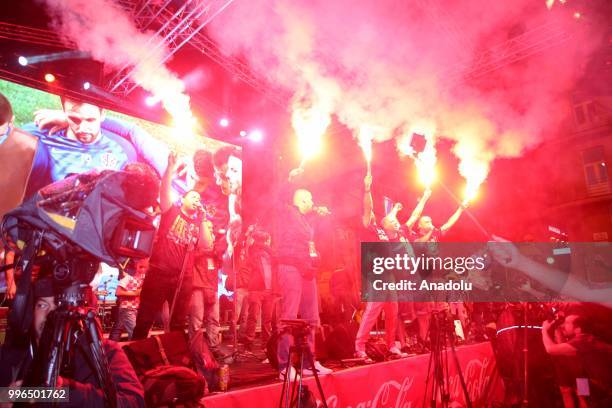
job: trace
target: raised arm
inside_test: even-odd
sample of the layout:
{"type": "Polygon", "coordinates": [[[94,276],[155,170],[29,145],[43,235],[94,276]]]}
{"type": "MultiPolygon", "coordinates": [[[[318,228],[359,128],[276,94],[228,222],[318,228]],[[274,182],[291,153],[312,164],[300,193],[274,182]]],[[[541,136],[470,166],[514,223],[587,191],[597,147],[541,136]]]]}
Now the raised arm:
{"type": "Polygon", "coordinates": [[[106,116],[101,125],[102,129],[112,132],[128,140],[135,148],[139,157],[139,160],[143,160],[153,167],[160,175],[165,173],[167,161],[166,160],[169,150],[167,145],[154,137],[144,130],[135,124],[126,122],[117,118],[106,116]]]}
{"type": "Polygon", "coordinates": [[[164,212],[171,208],[173,203],[172,202],[171,194],[172,186],[172,179],[176,172],[178,164],[177,156],[175,152],[171,152],[168,156],[168,164],[166,169],[162,177],[160,191],[160,207],[162,212],[164,212]]]}
{"type": "Polygon", "coordinates": [[[364,193],[363,204],[364,210],[362,220],[363,226],[367,228],[372,222],[372,218],[374,217],[373,208],[373,201],[371,193],[372,176],[369,174],[364,177],[364,193]]]}
{"type": "Polygon", "coordinates": [[[576,349],[571,345],[567,343],[556,343],[550,335],[550,331],[552,322],[548,320],[542,323],[542,341],[544,346],[546,350],[550,355],[563,356],[576,356],[576,349]]]}
{"type": "MultiPolygon", "coordinates": [[[[127,140],[134,146],[140,159],[145,161],[154,168],[160,175],[164,174],[166,167],[166,157],[168,153],[168,147],[162,142],[155,138],[138,126],[113,117],[106,116],[101,124],[101,128],[107,131],[114,133],[127,140]]],[[[65,114],[63,110],[47,109],[40,109],[34,112],[34,121],[37,127],[41,129],[49,129],[50,134],[66,128],[68,124],[65,114]]]]}
{"type": "Polygon", "coordinates": [[[461,215],[464,209],[466,208],[464,204],[463,204],[459,206],[459,207],[452,216],[448,219],[446,223],[440,227],[440,229],[443,233],[447,231],[457,222],[461,215]]]}
{"type": "Polygon", "coordinates": [[[568,275],[559,270],[540,263],[522,254],[514,244],[500,237],[493,236],[494,241],[489,245],[489,249],[495,259],[503,265],[517,270],[536,280],[548,288],[561,294],[568,296],[580,301],[593,302],[612,308],[612,287],[602,288],[591,288],[571,273],[568,275]]]}
{"type": "Polygon", "coordinates": [[[431,195],[431,189],[426,189],[423,194],[417,205],[413,211],[411,215],[405,224],[408,229],[412,229],[413,226],[417,220],[418,220],[422,213],[425,205],[427,201],[431,195]]]}

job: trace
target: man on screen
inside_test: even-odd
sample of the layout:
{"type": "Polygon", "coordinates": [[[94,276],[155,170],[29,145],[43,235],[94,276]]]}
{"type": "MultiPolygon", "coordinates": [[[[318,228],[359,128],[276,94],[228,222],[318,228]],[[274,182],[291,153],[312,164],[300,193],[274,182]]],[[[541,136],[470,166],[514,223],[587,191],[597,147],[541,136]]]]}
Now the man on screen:
{"type": "Polygon", "coordinates": [[[24,187],[27,183],[33,158],[36,150],[36,139],[24,132],[14,126],[14,116],[13,109],[9,101],[4,95],[0,94],[0,188],[2,192],[0,196],[0,218],[7,212],[21,203],[24,195],[24,187]]]}
{"type": "Polygon", "coordinates": [[[106,119],[104,112],[100,107],[84,102],[65,97],[61,97],[63,112],[45,111],[37,116],[36,122],[24,126],[24,130],[38,138],[38,147],[24,198],[29,197],[42,187],[64,178],[70,174],[79,174],[94,169],[120,170],[127,163],[139,161],[149,164],[161,175],[165,171],[167,152],[167,147],[136,126],[127,124],[116,119],[106,119]],[[50,127],[63,128],[52,133],[50,127]]]}

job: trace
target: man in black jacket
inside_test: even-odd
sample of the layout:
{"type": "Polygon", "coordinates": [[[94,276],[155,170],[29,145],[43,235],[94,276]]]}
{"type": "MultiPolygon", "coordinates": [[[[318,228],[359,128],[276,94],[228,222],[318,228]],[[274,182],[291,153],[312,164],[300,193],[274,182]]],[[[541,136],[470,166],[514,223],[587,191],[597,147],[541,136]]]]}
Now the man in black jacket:
{"type": "MultiPolygon", "coordinates": [[[[318,297],[316,279],[316,272],[319,262],[319,255],[314,244],[314,230],[309,217],[313,214],[326,215],[330,212],[324,207],[314,207],[311,193],[304,189],[296,189],[293,194],[292,205],[285,207],[280,220],[277,241],[278,279],[279,289],[281,294],[280,311],[280,319],[296,319],[299,313],[301,319],[308,320],[312,328],[307,340],[313,356],[315,355],[314,340],[314,330],[319,324],[318,297]]],[[[285,377],[292,336],[285,332],[280,336],[277,354],[281,380],[285,377]]],[[[317,361],[314,366],[304,370],[304,375],[312,374],[316,369],[319,375],[331,373],[330,369],[324,367],[317,361]]]]}

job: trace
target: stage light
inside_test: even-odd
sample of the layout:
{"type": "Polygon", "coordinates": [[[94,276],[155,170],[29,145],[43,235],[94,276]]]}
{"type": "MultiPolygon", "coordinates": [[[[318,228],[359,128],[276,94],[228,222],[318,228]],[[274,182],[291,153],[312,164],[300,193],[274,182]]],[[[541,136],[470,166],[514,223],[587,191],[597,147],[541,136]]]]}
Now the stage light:
{"type": "Polygon", "coordinates": [[[582,15],[581,13],[577,11],[578,12],[576,12],[573,14],[574,18],[579,19],[583,16],[582,15]]]}
{"type": "Polygon", "coordinates": [[[89,90],[91,88],[91,84],[88,82],[84,82],[83,87],[84,90],[89,90]]]}
{"type": "Polygon", "coordinates": [[[45,74],[44,78],[46,82],[50,83],[54,82],[56,78],[55,77],[52,73],[48,73],[46,74],[45,74]]]}
{"type": "Polygon", "coordinates": [[[27,66],[28,64],[28,59],[26,57],[22,56],[21,55],[18,59],[18,63],[22,66],[27,66]]]}
{"type": "Polygon", "coordinates": [[[153,96],[149,96],[145,98],[145,104],[150,107],[151,107],[157,104],[159,101],[160,100],[153,96]]]}
{"type": "Polygon", "coordinates": [[[229,125],[229,120],[226,118],[222,118],[221,120],[220,118],[219,125],[222,127],[228,127],[229,125]]]}
{"type": "Polygon", "coordinates": [[[245,137],[247,134],[247,132],[243,130],[242,129],[239,133],[239,134],[241,137],[245,137]]]}
{"type": "Polygon", "coordinates": [[[260,142],[263,138],[263,134],[262,131],[258,130],[252,130],[249,135],[249,139],[256,142],[260,142]]]}

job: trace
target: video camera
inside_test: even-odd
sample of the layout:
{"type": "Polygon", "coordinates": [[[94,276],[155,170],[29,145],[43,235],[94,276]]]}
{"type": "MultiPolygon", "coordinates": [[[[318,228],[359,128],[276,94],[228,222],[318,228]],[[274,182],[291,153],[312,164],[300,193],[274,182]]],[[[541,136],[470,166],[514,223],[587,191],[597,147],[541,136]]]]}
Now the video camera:
{"type": "Polygon", "coordinates": [[[72,176],[43,188],[27,201],[4,216],[1,227],[2,238],[6,248],[15,252],[15,268],[22,271],[17,286],[17,291],[9,317],[9,325],[19,333],[27,333],[31,324],[33,304],[32,272],[36,266],[39,278],[52,278],[57,305],[82,305],[85,299],[84,292],[96,273],[101,262],[123,269],[129,260],[150,257],[156,229],[153,223],[153,216],[147,209],[155,204],[159,189],[158,177],[144,165],[127,165],[124,171],[94,171],[72,176]]]}

